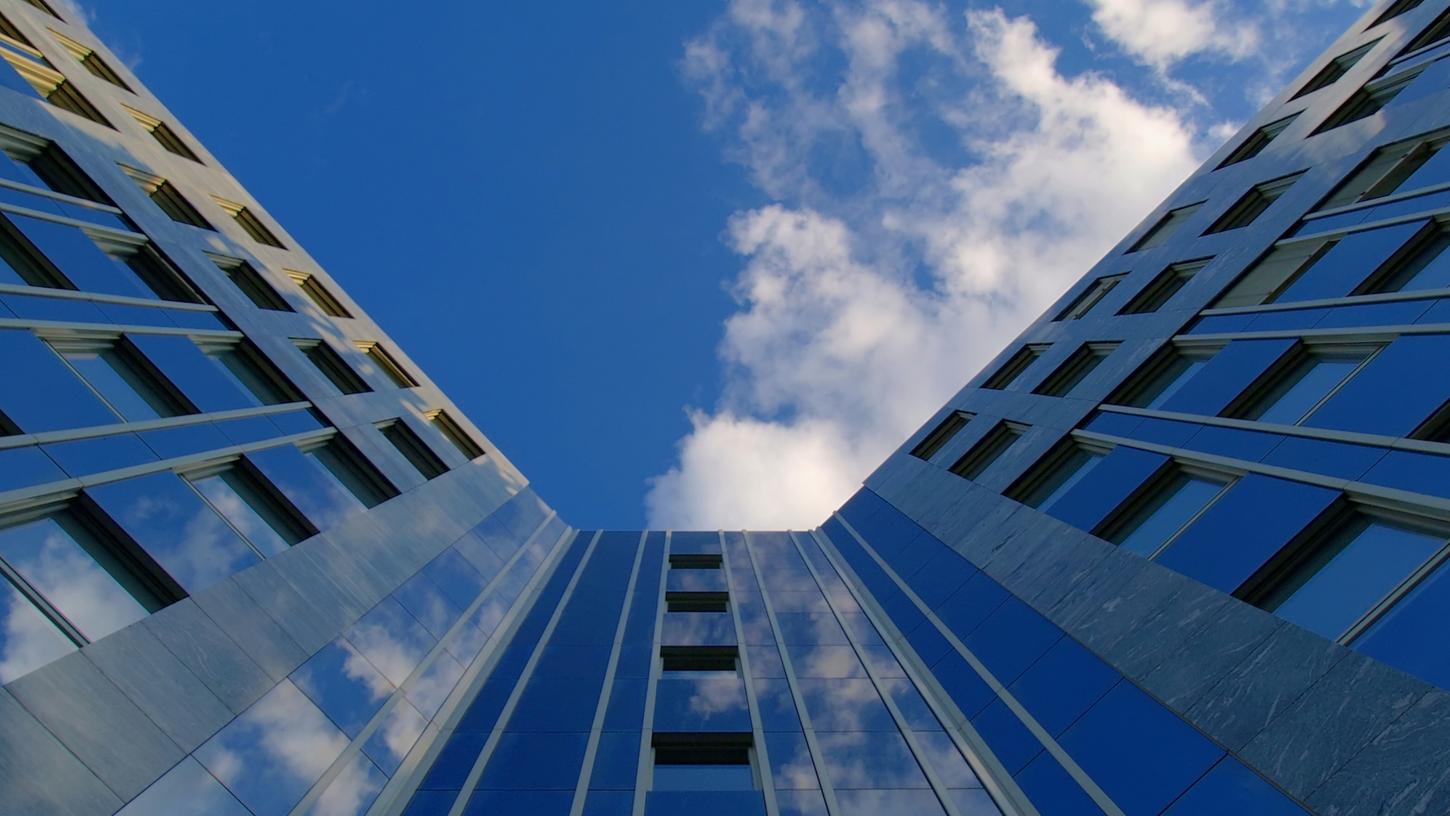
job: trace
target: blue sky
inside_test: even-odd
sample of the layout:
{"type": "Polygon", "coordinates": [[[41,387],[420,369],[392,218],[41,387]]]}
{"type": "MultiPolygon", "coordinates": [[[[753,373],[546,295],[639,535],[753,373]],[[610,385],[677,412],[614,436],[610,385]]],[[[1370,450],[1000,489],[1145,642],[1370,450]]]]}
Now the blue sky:
{"type": "Polygon", "coordinates": [[[588,526],[813,526],[910,432],[1365,9],[1350,0],[1033,0],[963,4],[908,0],[442,4],[429,16],[400,13],[398,4],[89,0],[90,26],[485,431],[571,523],[588,526]]]}

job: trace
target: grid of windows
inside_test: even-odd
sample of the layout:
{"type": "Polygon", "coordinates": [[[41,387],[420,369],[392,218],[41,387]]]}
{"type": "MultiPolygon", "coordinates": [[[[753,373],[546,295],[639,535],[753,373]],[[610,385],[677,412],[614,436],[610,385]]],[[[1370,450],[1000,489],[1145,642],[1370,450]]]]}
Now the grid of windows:
{"type": "Polygon", "coordinates": [[[1437,165],[1421,172],[1450,140],[1450,131],[1442,129],[1378,148],[1320,204],[1318,210],[1328,210],[1389,196],[1402,188],[1412,189],[1448,180],[1437,165]]]}

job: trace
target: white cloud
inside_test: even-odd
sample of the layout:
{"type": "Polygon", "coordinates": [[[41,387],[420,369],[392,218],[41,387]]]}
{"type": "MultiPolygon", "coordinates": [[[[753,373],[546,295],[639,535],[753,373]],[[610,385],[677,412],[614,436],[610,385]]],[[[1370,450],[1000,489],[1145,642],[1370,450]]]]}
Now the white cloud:
{"type": "Polygon", "coordinates": [[[731,129],[733,153],[763,192],[779,202],[734,215],[725,238],[745,263],[732,288],[740,309],[728,319],[719,351],[727,369],[723,401],[710,410],[695,409],[675,466],[653,480],[646,504],[651,527],[811,528],[843,501],[875,465],[1192,170],[1203,150],[1200,128],[1176,110],[1145,104],[1102,75],[1063,76],[1056,67],[1057,55],[1028,20],[993,11],[970,12],[964,25],[930,3],[900,0],[863,7],[840,2],[821,14],[788,14],[789,25],[809,46],[751,27],[765,24],[759,3],[729,14],[686,49],[685,74],[706,100],[709,127],[731,129]],[[844,184],[821,156],[844,144],[842,155],[860,167],[844,184]],[[822,74],[818,57],[829,48],[839,53],[834,74],[822,74]]]}
{"type": "Polygon", "coordinates": [[[1224,2],[1181,0],[1088,0],[1094,21],[1102,31],[1127,53],[1160,70],[1165,70],[1178,61],[1195,54],[1213,53],[1237,60],[1256,53],[1261,35],[1255,24],[1248,19],[1234,19],[1235,14],[1224,2]]]}

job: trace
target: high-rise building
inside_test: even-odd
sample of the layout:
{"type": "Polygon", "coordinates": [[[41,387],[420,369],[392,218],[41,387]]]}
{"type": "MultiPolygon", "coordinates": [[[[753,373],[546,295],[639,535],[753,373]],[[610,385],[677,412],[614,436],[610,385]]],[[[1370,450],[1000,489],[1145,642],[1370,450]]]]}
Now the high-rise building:
{"type": "Polygon", "coordinates": [[[588,531],[568,526],[528,488],[525,478],[92,34],[39,0],[3,0],[0,26],[0,232],[0,812],[8,814],[588,814],[1173,814],[1443,814],[1450,811],[1450,252],[1450,0],[1380,2],[869,478],[863,489],[817,529],[803,532],[588,531]]]}

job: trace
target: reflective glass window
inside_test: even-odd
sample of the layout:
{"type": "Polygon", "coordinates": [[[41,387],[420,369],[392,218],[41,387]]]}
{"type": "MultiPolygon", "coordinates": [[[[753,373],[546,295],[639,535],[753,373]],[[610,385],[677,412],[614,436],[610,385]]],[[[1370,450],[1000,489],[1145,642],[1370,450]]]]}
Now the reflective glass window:
{"type": "Polygon", "coordinates": [[[129,421],[141,420],[192,413],[192,408],[129,342],[122,340],[93,342],[53,341],[52,345],[67,362],[113,409],[118,415],[129,421]]]}
{"type": "MultiPolygon", "coordinates": [[[[96,524],[71,511],[65,510],[0,528],[0,557],[21,583],[86,638],[93,640],[117,630],[162,607],[167,601],[152,579],[140,572],[96,524]]],[[[15,621],[36,626],[36,634],[7,644],[11,649],[23,643],[34,643],[38,651],[49,654],[54,644],[47,625],[27,614],[13,615],[15,621]]],[[[29,658],[21,655],[19,662],[29,662],[29,658]]]]}
{"type": "Polygon", "coordinates": [[[1070,441],[1066,448],[1050,456],[1038,472],[1031,473],[1024,482],[1020,493],[1014,490],[1013,497],[1032,507],[1045,511],[1092,471],[1102,459],[1104,454],[1083,447],[1070,441]]]}
{"type": "Polygon", "coordinates": [[[1312,351],[1298,358],[1286,368],[1277,367],[1269,372],[1267,383],[1258,386],[1259,393],[1250,397],[1245,408],[1232,412],[1243,418],[1269,423],[1284,424],[1297,424],[1306,419],[1361,366],[1374,350],[1367,348],[1349,348],[1342,350],[1312,351]]]}
{"type": "Polygon", "coordinates": [[[1159,409],[1203,368],[1212,358],[1212,352],[1190,351],[1172,351],[1165,357],[1150,364],[1139,383],[1135,383],[1126,395],[1110,398],[1112,402],[1150,409],[1159,409]]]}
{"type": "Polygon", "coordinates": [[[656,790],[677,791],[723,791],[756,789],[758,785],[751,761],[751,739],[750,734],[717,735],[657,733],[654,737],[654,760],[652,788],[656,790]]]}
{"type": "Polygon", "coordinates": [[[1143,494],[1130,499],[1126,511],[1120,511],[1119,519],[1110,521],[1104,537],[1129,551],[1149,557],[1170,540],[1213,501],[1224,490],[1225,482],[1175,469],[1171,474],[1160,479],[1143,494]]]}
{"type": "Polygon", "coordinates": [[[47,617],[9,581],[0,581],[0,683],[7,683],[78,648],[52,620],[47,617]]]}
{"type": "Polygon", "coordinates": [[[1280,580],[1263,595],[1259,605],[1296,624],[1330,638],[1340,637],[1446,543],[1444,536],[1402,526],[1365,515],[1352,515],[1340,523],[1326,536],[1311,546],[1280,580]]]}
{"type": "Polygon", "coordinates": [[[274,555],[310,536],[314,531],[293,507],[253,469],[242,465],[206,475],[188,477],[189,481],[214,509],[218,512],[258,550],[265,555],[274,555]]]}

